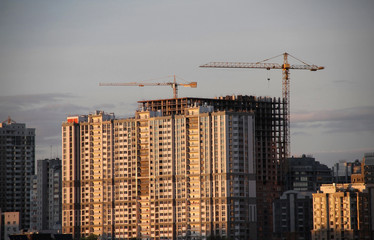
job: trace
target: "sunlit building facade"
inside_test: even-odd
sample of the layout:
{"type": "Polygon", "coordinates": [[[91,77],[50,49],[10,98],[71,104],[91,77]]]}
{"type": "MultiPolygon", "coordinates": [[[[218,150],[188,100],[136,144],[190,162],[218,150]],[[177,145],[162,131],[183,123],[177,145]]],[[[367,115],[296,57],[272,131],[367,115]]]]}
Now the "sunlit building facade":
{"type": "Polygon", "coordinates": [[[244,95],[236,95],[214,98],[193,98],[189,97],[185,98],[169,99],[151,100],[139,101],[140,108],[161,112],[165,116],[183,114],[188,107],[196,105],[201,106],[213,106],[216,111],[239,112],[253,112],[255,117],[254,148],[255,155],[254,159],[256,172],[256,181],[257,235],[257,239],[262,240],[272,239],[273,235],[273,201],[280,196],[284,189],[284,182],[285,164],[287,144],[285,137],[288,127],[285,120],[286,113],[285,108],[285,102],[281,99],[265,97],[259,97],[244,95]]]}
{"type": "Polygon", "coordinates": [[[351,175],[351,182],[353,183],[357,183],[374,184],[374,152],[369,152],[371,153],[365,153],[364,157],[361,163],[356,167],[360,168],[355,172],[356,173],[351,175]]]}
{"type": "Polygon", "coordinates": [[[109,153],[109,159],[102,156],[107,153],[107,149],[112,152],[112,142],[113,136],[108,133],[109,143],[107,141],[107,136],[106,127],[108,124],[111,133],[113,123],[114,115],[105,115],[99,112],[86,116],[78,116],[68,117],[66,122],[62,123],[62,165],[63,169],[62,180],[62,232],[71,234],[76,238],[81,235],[86,236],[90,233],[100,235],[106,235],[108,227],[110,229],[108,234],[112,234],[112,219],[110,218],[113,208],[113,175],[111,170],[112,164],[108,165],[107,161],[112,162],[112,157],[109,153]],[[104,215],[110,210],[110,215],[104,215]]]}
{"type": "Polygon", "coordinates": [[[360,173],[361,163],[357,160],[353,162],[349,162],[342,160],[332,166],[333,182],[342,184],[345,183],[351,183],[351,175],[360,173]]]}
{"type": "Polygon", "coordinates": [[[19,212],[1,212],[1,208],[0,210],[0,239],[3,240],[10,240],[10,239],[9,235],[15,234],[19,234],[21,229],[20,228],[20,216],[19,212]]]}
{"type": "Polygon", "coordinates": [[[321,186],[320,192],[313,194],[313,223],[312,240],[333,239],[373,239],[373,226],[374,222],[373,218],[374,196],[374,191],[373,186],[366,185],[363,183],[356,183],[352,184],[325,184],[321,186]]]}
{"type": "Polygon", "coordinates": [[[166,115],[159,111],[138,110],[134,118],[124,119],[115,119],[114,115],[98,111],[91,115],[70,117],[62,124],[63,148],[63,232],[86,237],[91,233],[99,235],[106,239],[127,239],[131,238],[160,239],[202,239],[213,236],[247,239],[256,239],[256,185],[254,155],[254,116],[252,112],[216,111],[210,106],[187,107],[183,113],[166,115]]]}

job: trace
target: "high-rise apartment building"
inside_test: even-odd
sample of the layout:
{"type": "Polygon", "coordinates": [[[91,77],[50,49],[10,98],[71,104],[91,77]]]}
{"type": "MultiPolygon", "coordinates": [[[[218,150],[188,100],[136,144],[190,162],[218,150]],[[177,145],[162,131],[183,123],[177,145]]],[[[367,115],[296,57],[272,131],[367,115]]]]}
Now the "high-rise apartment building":
{"type": "Polygon", "coordinates": [[[30,226],[31,230],[41,232],[45,231],[57,233],[61,232],[62,204],[62,181],[61,160],[57,158],[53,159],[37,160],[37,173],[36,178],[33,179],[32,200],[31,207],[31,219],[30,226]]]}
{"type": "Polygon", "coordinates": [[[62,125],[63,147],[63,232],[86,236],[92,233],[108,239],[118,238],[183,239],[198,239],[216,236],[249,239],[256,239],[256,185],[254,159],[254,117],[251,111],[220,111],[208,106],[187,106],[177,114],[165,114],[161,111],[155,111],[143,108],[136,112],[135,118],[123,119],[115,119],[114,115],[99,112],[85,116],[70,117],[62,125]]]}
{"type": "Polygon", "coordinates": [[[317,161],[311,156],[302,155],[301,157],[293,157],[286,159],[285,164],[285,172],[284,174],[285,178],[284,185],[285,183],[284,189],[286,190],[309,191],[316,192],[322,184],[332,184],[332,173],[331,169],[317,161]]]}
{"type": "Polygon", "coordinates": [[[33,175],[31,179],[31,183],[30,200],[30,225],[29,230],[33,232],[38,231],[38,214],[37,216],[38,210],[38,198],[37,179],[37,175],[33,175]]]}
{"type": "Polygon", "coordinates": [[[0,124],[0,206],[2,212],[19,212],[20,216],[20,229],[28,229],[30,221],[30,201],[31,179],[34,174],[35,148],[35,129],[31,128],[26,128],[26,124],[22,123],[16,123],[9,118],[0,124]]]}
{"type": "MultiPolygon", "coordinates": [[[[62,202],[62,232],[65,233],[72,234],[73,238],[80,238],[81,228],[81,219],[83,221],[87,219],[81,218],[81,194],[80,196],[81,188],[81,179],[80,167],[81,163],[80,156],[81,143],[80,132],[80,123],[87,120],[87,116],[79,116],[77,117],[68,117],[66,122],[62,124],[62,202]]],[[[94,205],[91,209],[84,209],[84,211],[94,211],[94,205]]],[[[101,168],[104,166],[96,164],[96,168],[101,168]]],[[[91,144],[87,144],[86,148],[91,147],[91,144]]],[[[93,158],[94,153],[88,155],[93,158]]],[[[82,132],[86,132],[85,128],[83,128],[82,132]]],[[[94,144],[92,136],[92,146],[94,144]]],[[[81,177],[86,180],[85,176],[81,177]]],[[[91,168],[95,168],[93,164],[91,168]]],[[[92,194],[92,202],[94,200],[92,194]]],[[[82,154],[85,156],[86,152],[82,154]]],[[[84,140],[87,137],[83,137],[84,140]]],[[[90,129],[90,131],[94,129],[90,129]]]]}
{"type": "Polygon", "coordinates": [[[320,192],[313,194],[313,222],[314,226],[312,232],[312,240],[333,239],[373,239],[374,236],[373,231],[374,222],[373,218],[374,196],[374,191],[373,186],[366,185],[362,183],[355,183],[351,184],[330,184],[322,185],[320,192]]]}
{"type": "Polygon", "coordinates": [[[257,220],[258,232],[257,238],[266,240],[272,238],[273,228],[273,201],[280,196],[283,191],[284,167],[284,162],[286,157],[286,145],[285,134],[287,127],[285,120],[285,103],[280,99],[264,97],[244,96],[239,95],[237,96],[229,96],[212,99],[206,98],[188,98],[168,99],[139,101],[140,108],[155,111],[160,111],[164,115],[184,114],[186,108],[193,105],[206,106],[204,105],[213,106],[215,110],[241,112],[253,112],[255,116],[255,137],[254,141],[256,178],[257,220]]]}

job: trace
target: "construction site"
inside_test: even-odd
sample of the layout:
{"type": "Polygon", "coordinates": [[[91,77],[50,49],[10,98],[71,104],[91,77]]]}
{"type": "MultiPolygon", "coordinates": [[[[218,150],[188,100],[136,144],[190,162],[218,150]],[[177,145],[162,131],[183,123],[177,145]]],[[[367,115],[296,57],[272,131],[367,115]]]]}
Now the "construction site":
{"type": "Polygon", "coordinates": [[[170,99],[153,100],[139,101],[139,109],[144,110],[161,112],[165,116],[185,114],[185,109],[191,106],[213,106],[216,111],[239,112],[253,112],[255,117],[255,154],[256,186],[258,239],[269,239],[272,237],[273,219],[272,204],[274,199],[279,197],[283,191],[282,184],[284,169],[283,163],[290,155],[291,148],[290,137],[290,103],[291,99],[290,86],[290,70],[307,70],[312,71],[323,70],[324,67],[307,63],[285,52],[285,53],[253,63],[241,62],[212,62],[199,66],[202,68],[235,68],[275,70],[277,69],[282,71],[282,98],[259,97],[253,96],[224,96],[216,98],[178,98],[178,86],[190,87],[197,88],[197,82],[192,82],[185,84],[180,84],[176,82],[176,76],[174,75],[173,82],[161,83],[117,83],[101,84],[101,86],[171,86],[173,90],[173,94],[174,98],[170,99]],[[280,63],[271,63],[269,61],[281,57],[283,61],[280,63]],[[296,60],[300,64],[290,64],[289,58],[296,60]]]}
{"type": "Polygon", "coordinates": [[[289,53],[283,53],[283,64],[267,63],[268,59],[255,63],[225,63],[213,62],[200,67],[225,68],[243,68],[278,69],[282,70],[282,98],[260,97],[244,95],[223,96],[216,98],[206,98],[178,97],[178,86],[196,88],[197,82],[177,83],[175,75],[171,82],[147,83],[136,82],[124,83],[100,83],[100,86],[171,86],[174,98],[139,101],[134,118],[118,119],[101,111],[85,116],[77,116],[70,118],[63,124],[64,133],[75,138],[63,138],[66,153],[87,152],[84,158],[76,154],[64,155],[65,162],[75,163],[68,166],[66,171],[70,178],[66,183],[71,194],[75,195],[80,192],[99,197],[92,199],[66,199],[64,219],[76,219],[74,223],[68,220],[64,222],[64,232],[80,236],[95,234],[110,239],[133,238],[150,239],[205,239],[216,236],[237,239],[271,239],[273,234],[273,201],[283,193],[284,163],[290,152],[290,94],[289,69],[296,69],[316,71],[324,68],[313,65],[289,65],[288,60],[289,53]],[[86,168],[85,174],[75,171],[80,164],[86,168]],[[88,219],[95,220],[95,225],[90,224],[88,219]],[[101,161],[105,162],[105,169],[101,167],[101,161]],[[80,211],[84,208],[96,211],[80,211]],[[81,217],[88,220],[79,223],[81,217]]]}
{"type": "Polygon", "coordinates": [[[164,116],[179,115],[184,115],[186,110],[191,106],[213,106],[215,111],[238,112],[253,112],[255,117],[254,152],[256,175],[256,201],[257,213],[258,239],[270,239],[272,234],[273,219],[272,212],[272,205],[275,198],[279,197],[283,190],[282,185],[283,163],[287,155],[287,143],[285,137],[287,131],[286,116],[286,103],[280,99],[263,97],[247,96],[237,96],[227,96],[214,99],[204,98],[185,98],[139,101],[139,109],[144,109],[152,111],[160,111],[164,116]]]}

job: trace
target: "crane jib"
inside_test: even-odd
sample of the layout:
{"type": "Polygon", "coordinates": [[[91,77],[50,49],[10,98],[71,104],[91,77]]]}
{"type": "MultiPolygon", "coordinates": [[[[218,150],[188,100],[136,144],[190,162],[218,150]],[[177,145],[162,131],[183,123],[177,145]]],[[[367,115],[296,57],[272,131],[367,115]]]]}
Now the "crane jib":
{"type": "Polygon", "coordinates": [[[248,68],[265,69],[269,70],[274,69],[282,69],[282,96],[285,102],[285,137],[285,146],[286,158],[290,153],[290,92],[289,69],[306,70],[315,71],[324,69],[324,67],[315,65],[311,65],[287,53],[283,53],[283,54],[254,63],[238,62],[212,62],[199,66],[206,68],[248,68]],[[272,59],[283,55],[283,64],[265,62],[272,59]],[[288,61],[288,57],[291,57],[303,64],[300,65],[290,65],[288,61]]]}

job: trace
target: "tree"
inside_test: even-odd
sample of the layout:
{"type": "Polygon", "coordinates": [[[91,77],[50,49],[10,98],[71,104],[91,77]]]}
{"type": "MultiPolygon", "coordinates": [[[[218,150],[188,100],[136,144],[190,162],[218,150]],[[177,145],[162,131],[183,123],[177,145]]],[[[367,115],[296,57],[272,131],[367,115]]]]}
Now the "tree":
{"type": "Polygon", "coordinates": [[[81,240],[98,240],[99,238],[99,236],[94,234],[90,234],[89,236],[81,238],[81,240]]]}

